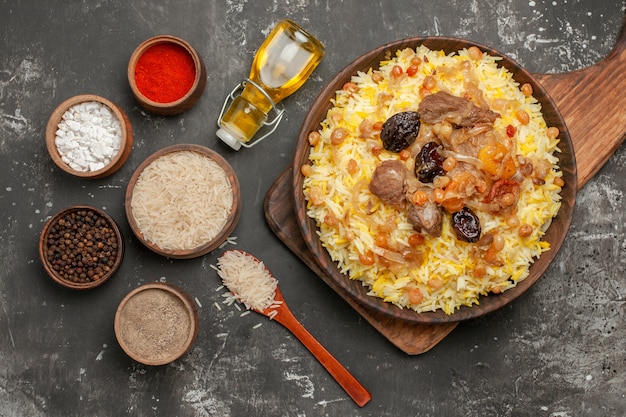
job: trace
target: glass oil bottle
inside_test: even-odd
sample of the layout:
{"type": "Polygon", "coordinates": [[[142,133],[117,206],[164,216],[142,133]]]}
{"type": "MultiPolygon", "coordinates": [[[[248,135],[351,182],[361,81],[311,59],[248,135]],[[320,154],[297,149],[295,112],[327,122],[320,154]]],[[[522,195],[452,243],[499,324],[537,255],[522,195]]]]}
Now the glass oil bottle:
{"type": "Polygon", "coordinates": [[[324,56],[324,45],[288,18],[278,22],[261,46],[254,57],[249,77],[237,86],[226,99],[219,115],[217,136],[235,150],[239,150],[241,146],[250,147],[270,135],[277,127],[284,113],[282,108],[277,108],[278,103],[301,87],[324,56]],[[252,140],[262,126],[267,126],[267,133],[252,140]],[[273,110],[275,114],[272,120],[268,121],[268,113],[273,110]],[[241,90],[240,96],[235,94],[241,90]]]}

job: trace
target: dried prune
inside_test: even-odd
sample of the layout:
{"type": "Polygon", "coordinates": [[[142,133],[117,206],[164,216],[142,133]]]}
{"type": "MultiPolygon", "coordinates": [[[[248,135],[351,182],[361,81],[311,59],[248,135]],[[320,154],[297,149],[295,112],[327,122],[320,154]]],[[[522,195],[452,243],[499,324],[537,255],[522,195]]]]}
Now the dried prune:
{"type": "Polygon", "coordinates": [[[468,207],[463,207],[461,210],[452,214],[452,226],[458,239],[465,242],[474,243],[480,239],[481,231],[480,221],[476,214],[468,207]]]}
{"type": "Polygon", "coordinates": [[[415,140],[419,132],[420,124],[420,116],[417,112],[411,111],[407,111],[394,114],[384,122],[380,135],[384,149],[393,152],[398,152],[410,146],[415,140]]]}
{"type": "Polygon", "coordinates": [[[443,167],[444,158],[439,153],[439,145],[435,142],[428,142],[421,149],[416,158],[415,169],[415,173],[419,180],[424,183],[431,183],[436,176],[440,176],[445,174],[443,167]]]}

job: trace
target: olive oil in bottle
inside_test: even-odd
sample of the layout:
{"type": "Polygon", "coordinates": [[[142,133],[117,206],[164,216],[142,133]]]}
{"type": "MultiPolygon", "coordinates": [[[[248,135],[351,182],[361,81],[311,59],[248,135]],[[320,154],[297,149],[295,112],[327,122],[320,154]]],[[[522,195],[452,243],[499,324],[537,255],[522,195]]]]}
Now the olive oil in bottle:
{"type": "Polygon", "coordinates": [[[282,110],[276,110],[276,104],[299,89],[324,57],[324,46],[316,39],[290,20],[286,19],[278,22],[256,53],[248,79],[241,83],[231,94],[232,101],[226,110],[226,101],[218,122],[219,128],[216,135],[236,151],[242,146],[249,147],[271,133],[276,127],[282,116],[282,110]],[[252,138],[263,125],[272,125],[271,132],[251,143],[252,138]],[[273,108],[277,114],[272,122],[267,122],[268,114],[273,108]],[[235,97],[233,93],[242,88],[241,94],[235,97]]]}

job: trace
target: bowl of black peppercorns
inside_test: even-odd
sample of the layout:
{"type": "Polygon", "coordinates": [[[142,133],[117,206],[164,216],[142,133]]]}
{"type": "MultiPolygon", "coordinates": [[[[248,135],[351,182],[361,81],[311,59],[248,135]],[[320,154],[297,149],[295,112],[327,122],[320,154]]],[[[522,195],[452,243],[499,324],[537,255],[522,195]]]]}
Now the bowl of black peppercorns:
{"type": "Polygon", "coordinates": [[[40,258],[45,270],[52,279],[63,286],[74,289],[88,289],[96,287],[108,280],[118,269],[121,264],[124,254],[123,239],[119,228],[113,219],[102,210],[89,206],[72,206],[57,213],[46,222],[40,237],[39,248],[40,258]]]}

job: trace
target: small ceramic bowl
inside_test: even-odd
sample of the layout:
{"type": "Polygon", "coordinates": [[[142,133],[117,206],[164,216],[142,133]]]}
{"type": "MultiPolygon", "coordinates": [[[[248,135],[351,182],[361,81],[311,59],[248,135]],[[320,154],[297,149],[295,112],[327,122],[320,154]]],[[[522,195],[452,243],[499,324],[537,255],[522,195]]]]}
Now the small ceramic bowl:
{"type": "Polygon", "coordinates": [[[132,54],[129,61],[127,72],[128,80],[133,94],[140,105],[147,110],[160,115],[174,115],[179,114],[194,106],[203,94],[206,84],[206,66],[197,52],[186,40],[170,35],[160,35],[148,39],[139,45],[132,54]],[[193,71],[192,78],[185,81],[190,87],[184,91],[179,91],[182,80],[169,78],[180,74],[173,75],[173,71],[180,71],[186,64],[193,65],[193,71]],[[142,77],[143,82],[137,78],[142,77]]]}
{"type": "MultiPolygon", "coordinates": [[[[147,247],[153,251],[168,258],[187,259],[202,256],[212,251],[221,245],[233,231],[240,217],[242,204],[239,180],[231,166],[221,155],[210,149],[199,145],[187,144],[179,144],[170,146],[157,151],[140,164],[128,183],[125,198],[125,209],[129,224],[136,237],[147,247]],[[171,213],[180,210],[196,213],[196,210],[187,210],[196,200],[188,201],[186,192],[171,198],[180,190],[185,189],[187,183],[175,177],[168,166],[168,172],[174,176],[155,178],[155,175],[150,175],[150,187],[159,191],[147,203],[152,203],[153,209],[160,211],[156,219],[144,220],[143,226],[137,221],[136,216],[143,218],[148,217],[154,212],[143,213],[149,209],[133,210],[134,193],[141,175],[146,169],[153,170],[155,166],[176,157],[178,153],[196,153],[209,159],[205,163],[213,162],[214,176],[222,178],[218,184],[211,183],[211,177],[198,178],[195,173],[204,171],[204,167],[185,172],[186,178],[193,176],[194,185],[189,192],[194,192],[197,188],[205,193],[198,196],[204,202],[196,209],[205,211],[205,217],[198,218],[190,215],[183,227],[171,213]],[[167,232],[175,230],[188,237],[192,228],[201,229],[208,226],[202,220],[206,218],[215,218],[217,224],[223,224],[220,230],[212,234],[206,230],[205,236],[207,240],[195,241],[196,247],[191,244],[178,248],[173,245],[164,244],[163,240],[153,237],[162,234],[158,227],[165,227],[167,232]],[[233,202],[227,208],[220,197],[225,193],[231,193],[233,202]],[[156,226],[145,221],[161,223],[156,226]],[[218,186],[221,192],[212,192],[218,186]],[[168,197],[161,200],[162,195],[168,197]],[[221,174],[225,176],[225,182],[221,174]]],[[[189,164],[179,161],[177,166],[183,171],[189,164]]],[[[146,190],[148,186],[142,185],[141,190],[146,190]]]]}
{"type": "Polygon", "coordinates": [[[77,177],[95,179],[106,177],[117,171],[127,160],[132,149],[133,141],[133,133],[130,121],[122,109],[111,101],[97,95],[85,94],[72,97],[59,104],[49,118],[46,129],[46,145],[50,156],[56,165],[64,171],[77,177]],[[102,147],[104,142],[112,137],[111,126],[95,120],[99,115],[100,110],[106,112],[107,107],[109,111],[104,119],[119,122],[119,129],[115,135],[115,141],[119,141],[119,150],[114,154],[109,147],[102,147]],[[90,158],[106,164],[103,166],[96,162],[87,163],[90,158]],[[95,125],[99,128],[89,133],[85,133],[95,125]],[[108,137],[103,139],[101,132],[105,132],[108,137]],[[81,148],[80,154],[73,150],[81,148]],[[116,118],[107,118],[111,113],[116,118]],[[86,120],[77,119],[82,117],[86,120]]]}
{"type": "Polygon", "coordinates": [[[39,247],[40,260],[47,274],[57,283],[68,288],[80,290],[90,289],[101,285],[114,275],[121,265],[124,255],[124,240],[118,225],[107,213],[95,207],[79,205],[69,207],[57,213],[46,222],[40,236],[39,247]]]}
{"type": "Polygon", "coordinates": [[[171,284],[156,282],[143,285],[135,289],[125,296],[119,305],[115,315],[114,324],[115,334],[119,344],[127,355],[138,362],[147,365],[157,366],[169,363],[179,358],[191,348],[197,336],[199,321],[196,305],[188,294],[181,289],[171,284]]]}

